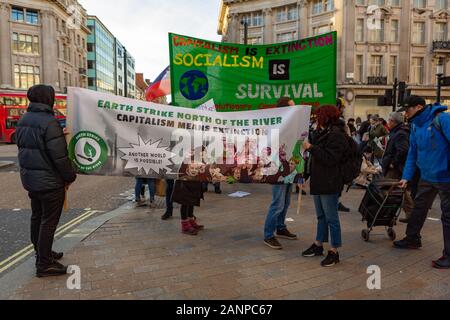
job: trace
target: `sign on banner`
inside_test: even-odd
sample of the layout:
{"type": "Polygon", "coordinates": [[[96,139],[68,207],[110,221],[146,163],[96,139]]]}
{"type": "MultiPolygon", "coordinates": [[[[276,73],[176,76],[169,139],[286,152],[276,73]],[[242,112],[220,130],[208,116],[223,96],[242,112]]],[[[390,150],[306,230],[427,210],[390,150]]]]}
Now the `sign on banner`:
{"type": "Polygon", "coordinates": [[[156,104],[93,91],[79,88],[69,88],[68,97],[68,129],[70,133],[69,155],[71,159],[80,173],[96,175],[135,176],[186,180],[190,181],[242,183],[293,183],[303,171],[304,165],[300,147],[308,134],[311,109],[308,105],[256,111],[219,113],[156,104]]]}
{"type": "Polygon", "coordinates": [[[209,100],[214,99],[218,111],[236,111],[266,109],[274,106],[281,97],[288,96],[294,100],[296,104],[317,106],[336,103],[337,32],[332,32],[310,38],[284,43],[265,45],[247,45],[219,43],[176,34],[169,34],[170,52],[171,88],[173,103],[179,106],[195,108],[209,100]]]}

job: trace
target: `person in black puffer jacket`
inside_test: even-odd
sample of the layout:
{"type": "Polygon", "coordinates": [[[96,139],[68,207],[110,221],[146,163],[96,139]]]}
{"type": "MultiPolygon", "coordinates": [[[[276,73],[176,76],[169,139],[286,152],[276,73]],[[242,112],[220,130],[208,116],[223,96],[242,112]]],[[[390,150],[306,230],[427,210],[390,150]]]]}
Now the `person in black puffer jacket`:
{"type": "Polygon", "coordinates": [[[54,115],[53,107],[55,100],[55,91],[51,86],[38,85],[29,89],[27,96],[30,102],[27,112],[20,120],[16,131],[21,180],[24,188],[28,191],[31,202],[32,211],[31,224],[31,239],[36,252],[37,277],[42,277],[66,274],[68,268],[55,261],[62,258],[63,254],[52,251],[54,236],[63,208],[65,197],[65,188],[76,180],[76,175],[68,156],[67,145],[63,131],[54,115]]]}
{"type": "Polygon", "coordinates": [[[325,267],[332,266],[340,262],[338,250],[342,245],[340,220],[338,212],[339,198],[341,192],[344,186],[344,178],[342,172],[342,168],[343,162],[347,154],[351,151],[346,136],[345,123],[339,119],[340,114],[337,108],[331,105],[326,105],[318,109],[317,114],[319,127],[323,129],[320,133],[313,145],[308,142],[304,142],[304,149],[310,152],[312,159],[310,184],[311,188],[311,193],[314,197],[318,220],[317,236],[316,241],[309,249],[302,253],[306,257],[322,256],[324,251],[323,244],[329,241],[329,234],[331,234],[331,248],[326,259],[322,261],[321,265],[325,267]]]}

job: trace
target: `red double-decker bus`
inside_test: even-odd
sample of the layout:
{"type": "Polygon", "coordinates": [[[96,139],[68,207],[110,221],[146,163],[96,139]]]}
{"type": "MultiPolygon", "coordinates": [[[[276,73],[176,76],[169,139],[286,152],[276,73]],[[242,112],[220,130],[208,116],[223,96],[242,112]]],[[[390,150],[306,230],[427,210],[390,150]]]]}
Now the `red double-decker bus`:
{"type": "MultiPolygon", "coordinates": [[[[0,90],[0,142],[15,143],[15,132],[18,122],[22,115],[26,113],[29,103],[26,92],[6,90],[0,90]]],[[[57,95],[54,108],[56,117],[62,126],[65,127],[67,111],[67,95],[57,95]]]]}

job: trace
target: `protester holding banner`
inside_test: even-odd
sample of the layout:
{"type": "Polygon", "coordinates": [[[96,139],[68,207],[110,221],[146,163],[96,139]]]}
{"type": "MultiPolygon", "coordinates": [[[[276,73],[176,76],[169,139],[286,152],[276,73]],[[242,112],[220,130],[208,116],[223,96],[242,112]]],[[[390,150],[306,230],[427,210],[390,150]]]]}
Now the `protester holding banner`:
{"type": "Polygon", "coordinates": [[[63,275],[67,273],[67,267],[57,262],[63,257],[63,253],[57,253],[52,251],[55,232],[61,217],[67,189],[77,178],[68,156],[67,145],[63,130],[54,115],[55,92],[52,86],[38,85],[29,89],[27,96],[30,102],[28,111],[19,121],[16,133],[19,152],[20,173],[23,186],[28,192],[31,200],[32,215],[31,220],[31,238],[36,254],[37,277],[45,277],[63,275]]]}
{"type": "Polygon", "coordinates": [[[161,218],[162,220],[166,220],[170,219],[173,215],[173,201],[172,197],[174,188],[175,181],[171,179],[167,179],[166,182],[166,196],[165,194],[166,200],[166,211],[162,217],[161,218]]]}
{"type": "MultiPolygon", "coordinates": [[[[270,248],[278,250],[282,249],[282,246],[277,239],[277,237],[292,240],[296,240],[298,239],[296,235],[289,232],[285,223],[287,211],[288,211],[290,204],[292,189],[292,185],[290,182],[289,184],[273,185],[272,190],[272,202],[266,219],[264,231],[264,243],[270,248]],[[276,238],[274,235],[276,230],[276,238]]],[[[288,97],[284,97],[278,101],[277,108],[295,106],[295,102],[288,97]]]]}
{"type": "Polygon", "coordinates": [[[145,195],[142,199],[141,193],[143,186],[145,192],[145,184],[147,184],[149,188],[150,201],[149,204],[150,207],[154,208],[155,204],[155,198],[156,190],[155,179],[147,178],[136,177],[135,192],[135,197],[136,207],[140,207],[145,206],[145,195]]]}
{"type": "Polygon", "coordinates": [[[315,243],[307,250],[303,252],[303,256],[308,257],[322,256],[324,251],[323,244],[329,241],[329,235],[331,232],[331,248],[326,259],[322,261],[321,265],[325,267],[330,267],[340,262],[338,250],[342,245],[341,229],[338,211],[339,195],[344,186],[344,179],[341,166],[345,156],[350,152],[347,140],[343,122],[339,120],[340,115],[338,110],[335,106],[327,105],[318,109],[317,113],[318,125],[322,130],[313,145],[306,141],[303,144],[304,149],[309,151],[312,156],[311,173],[311,193],[314,197],[318,220],[317,235],[315,243]]]}
{"type": "Polygon", "coordinates": [[[173,202],[175,202],[181,205],[180,213],[181,215],[181,230],[183,234],[196,236],[199,231],[204,229],[204,226],[197,224],[194,214],[194,208],[195,206],[199,207],[202,199],[204,199],[204,191],[202,182],[197,180],[204,164],[195,162],[195,153],[203,153],[205,147],[203,147],[188,153],[180,169],[180,174],[185,176],[176,181],[175,184],[172,197],[173,202]]]}

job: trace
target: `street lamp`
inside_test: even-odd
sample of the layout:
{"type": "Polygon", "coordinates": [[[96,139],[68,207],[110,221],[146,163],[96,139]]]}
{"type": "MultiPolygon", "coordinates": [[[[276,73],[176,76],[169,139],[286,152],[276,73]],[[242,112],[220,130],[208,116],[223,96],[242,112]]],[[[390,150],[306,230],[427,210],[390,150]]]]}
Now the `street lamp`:
{"type": "Polygon", "coordinates": [[[240,24],[244,26],[244,44],[247,45],[248,45],[248,21],[243,19],[240,24]]]}
{"type": "Polygon", "coordinates": [[[442,79],[444,75],[444,62],[442,57],[439,57],[437,64],[437,103],[440,103],[441,101],[441,91],[442,79]]]}

